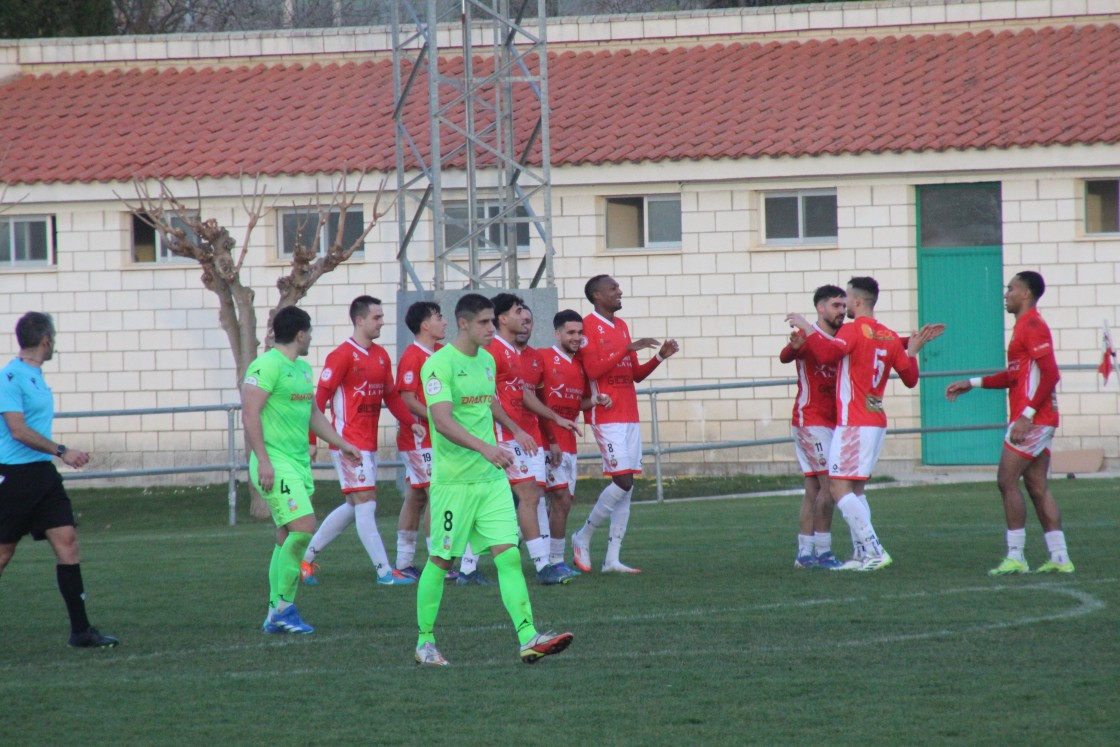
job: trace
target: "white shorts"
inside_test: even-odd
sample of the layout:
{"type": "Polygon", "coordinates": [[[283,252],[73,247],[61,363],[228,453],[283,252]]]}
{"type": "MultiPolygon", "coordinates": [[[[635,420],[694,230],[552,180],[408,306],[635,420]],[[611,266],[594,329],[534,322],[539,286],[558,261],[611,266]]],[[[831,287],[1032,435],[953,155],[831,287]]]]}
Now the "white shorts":
{"type": "Polygon", "coordinates": [[[367,451],[362,451],[362,462],[357,465],[352,464],[342,456],[340,451],[332,449],[330,452],[332,461],[340,480],[342,494],[360,491],[376,489],[377,473],[377,456],[375,452],[367,451]]]}
{"type": "Polygon", "coordinates": [[[833,434],[833,428],[826,426],[792,426],[791,430],[795,451],[803,473],[805,477],[828,474],[828,460],[833,434]]]}
{"type": "Polygon", "coordinates": [[[875,426],[842,426],[838,425],[834,432],[829,452],[829,479],[865,481],[870,478],[881,452],[887,428],[875,426]]]}
{"type": "Polygon", "coordinates": [[[612,476],[622,474],[641,473],[642,451],[640,428],[639,423],[609,423],[598,425],[592,425],[591,429],[602,456],[602,470],[604,475],[612,476]]]}
{"type": "MultiPolygon", "coordinates": [[[[511,485],[537,479],[533,462],[533,458],[528,455],[514,439],[507,441],[502,441],[497,444],[512,460],[512,464],[505,469],[508,480],[511,485]]],[[[541,466],[542,478],[541,482],[543,483],[543,466],[541,466]]],[[[538,448],[538,457],[542,454],[538,448]]]]}
{"type": "Polygon", "coordinates": [[[1049,450],[1056,427],[1031,424],[1022,443],[1016,444],[1011,443],[1010,439],[1011,423],[1005,432],[1004,447],[1009,450],[1029,460],[1035,459],[1045,451],[1049,450]]]}
{"type": "Polygon", "coordinates": [[[432,448],[422,448],[413,450],[398,452],[401,460],[405,463],[405,480],[412,488],[429,488],[432,471],[432,448]]]}
{"type": "Polygon", "coordinates": [[[546,464],[546,491],[565,489],[574,496],[577,476],[577,464],[576,453],[562,453],[560,464],[554,467],[550,464],[546,464]]]}

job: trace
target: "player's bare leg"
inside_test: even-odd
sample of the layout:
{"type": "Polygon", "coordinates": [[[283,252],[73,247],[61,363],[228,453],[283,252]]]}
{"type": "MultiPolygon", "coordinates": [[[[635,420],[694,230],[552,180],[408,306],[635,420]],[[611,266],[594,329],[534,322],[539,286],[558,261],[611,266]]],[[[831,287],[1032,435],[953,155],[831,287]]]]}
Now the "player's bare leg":
{"type": "Polygon", "coordinates": [[[415,555],[418,535],[421,522],[421,515],[425,513],[428,503],[428,495],[426,489],[408,486],[398,519],[396,568],[406,575],[419,579],[419,572],[415,565],[415,555]]]}
{"type": "MultiPolygon", "coordinates": [[[[831,546],[831,527],[835,503],[832,498],[829,479],[827,475],[817,475],[819,488],[814,500],[813,513],[813,545],[814,567],[829,569],[835,569],[843,565],[833,554],[831,546]]],[[[855,546],[855,537],[852,533],[853,547],[855,546]]]]}
{"type": "Polygon", "coordinates": [[[1050,490],[1047,478],[1051,453],[1046,449],[1040,455],[1031,461],[1023,473],[1024,483],[1044,532],[1044,537],[1050,557],[1049,561],[1038,568],[1037,572],[1057,572],[1068,573],[1073,572],[1073,565],[1069,558],[1064,533],[1062,529],[1060,509],[1050,490]]]}
{"type": "Polygon", "coordinates": [[[542,493],[540,486],[533,480],[528,480],[511,486],[518,500],[517,511],[517,518],[520,531],[531,559],[538,573],[548,565],[548,542],[541,537],[538,515],[538,507],[542,493]]]}
{"type": "Polygon", "coordinates": [[[564,570],[572,573],[576,573],[565,564],[566,534],[567,523],[571,508],[575,499],[567,488],[551,490],[546,493],[549,504],[550,548],[549,565],[562,565],[564,570]]]}
{"type": "Polygon", "coordinates": [[[810,568],[813,564],[814,548],[814,519],[817,500],[821,488],[820,483],[815,475],[809,475],[804,478],[805,488],[799,511],[799,527],[797,549],[794,566],[798,569],[810,568]]]}

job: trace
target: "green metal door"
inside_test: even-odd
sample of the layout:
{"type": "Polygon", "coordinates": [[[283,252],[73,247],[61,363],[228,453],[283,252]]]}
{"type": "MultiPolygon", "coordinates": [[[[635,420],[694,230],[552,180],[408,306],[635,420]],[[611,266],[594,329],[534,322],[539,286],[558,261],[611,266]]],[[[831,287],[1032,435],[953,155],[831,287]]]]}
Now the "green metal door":
{"type": "MultiPolygon", "coordinates": [[[[919,323],[946,322],[946,334],[922,350],[920,363],[923,373],[1003,368],[1005,364],[1003,332],[1004,328],[1001,196],[998,182],[923,186],[917,188],[917,266],[919,323]]],[[[953,377],[922,378],[920,388],[922,427],[934,427],[1001,423],[1006,421],[1006,392],[975,389],[951,404],[944,398],[944,390],[953,377]]],[[[1002,431],[985,430],[922,434],[922,459],[926,465],[957,465],[996,464],[1000,455],[1002,431]]]]}

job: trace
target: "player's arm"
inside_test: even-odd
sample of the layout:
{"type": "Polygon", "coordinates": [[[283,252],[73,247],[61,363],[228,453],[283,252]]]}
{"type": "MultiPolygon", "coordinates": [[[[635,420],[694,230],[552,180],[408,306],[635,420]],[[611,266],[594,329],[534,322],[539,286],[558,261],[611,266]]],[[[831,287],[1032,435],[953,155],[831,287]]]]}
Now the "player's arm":
{"type": "MultiPolygon", "coordinates": [[[[60,445],[45,437],[27,425],[22,411],[4,411],[3,416],[6,425],[13,438],[25,446],[40,452],[56,456],[60,445]]],[[[89,453],[75,449],[68,449],[59,458],[66,465],[75,468],[80,468],[89,462],[89,453]]]]}
{"type": "Polygon", "coordinates": [[[350,461],[356,464],[361,462],[362,456],[360,450],[347,442],[333,427],[331,423],[317,406],[312,408],[310,420],[310,429],[314,434],[339,450],[350,461]]]}
{"type": "Polygon", "coordinates": [[[803,356],[802,350],[804,345],[805,335],[799,330],[793,330],[790,334],[790,338],[788,344],[780,351],[779,358],[780,362],[784,364],[790,363],[803,356]]]}
{"type": "Polygon", "coordinates": [[[533,455],[537,453],[538,446],[530,435],[521,428],[519,423],[509,416],[501,405],[498,398],[494,397],[491,403],[491,409],[494,420],[514,435],[515,440],[527,454],[533,455]]]}
{"type": "Polygon", "coordinates": [[[421,403],[415,392],[403,390],[399,392],[401,398],[410,412],[415,416],[422,421],[426,421],[428,415],[428,411],[425,405],[421,403]]]}
{"type": "MultiPolygon", "coordinates": [[[[349,372],[350,362],[350,357],[336,355],[337,351],[332,351],[327,358],[316,387],[315,398],[315,404],[318,410],[324,413],[341,383],[349,372]]],[[[309,442],[311,447],[317,447],[317,439],[315,433],[309,433],[309,442]]],[[[312,454],[313,460],[316,454],[312,454]]]]}
{"type": "Polygon", "coordinates": [[[907,355],[906,351],[900,348],[893,363],[893,368],[897,372],[902,383],[908,388],[914,388],[918,383],[920,375],[919,368],[919,363],[916,357],[907,355]]]}
{"type": "Polygon", "coordinates": [[[512,464],[512,459],[497,446],[486,442],[469,433],[453,416],[453,404],[449,401],[429,403],[428,411],[430,420],[435,431],[452,443],[479,453],[489,462],[499,468],[504,469],[512,464]]]}
{"type": "Polygon", "coordinates": [[[391,373],[387,373],[385,385],[386,386],[384,400],[389,409],[400,425],[410,428],[416,437],[422,439],[426,436],[426,428],[417,421],[417,417],[407,405],[401,394],[394,385],[391,373]]]}
{"type": "Polygon", "coordinates": [[[652,338],[643,338],[631,342],[625,349],[614,351],[606,355],[602,353],[599,339],[592,340],[588,338],[589,342],[580,351],[583,367],[588,377],[594,380],[599,378],[607,373],[626,357],[640,350],[653,348],[658,346],[658,341],[652,338]]]}
{"type": "Polygon", "coordinates": [[[804,347],[806,351],[822,364],[833,364],[839,362],[851,349],[848,341],[845,336],[850,325],[844,325],[835,337],[829,338],[817,332],[810,327],[805,340],[804,347]]]}
{"type": "Polygon", "coordinates": [[[543,404],[538,398],[534,392],[526,390],[523,396],[523,402],[525,407],[532,413],[536,415],[542,420],[547,420],[552,423],[557,427],[568,430],[582,436],[582,431],[575,422],[562,417],[543,404]]]}
{"type": "Polygon", "coordinates": [[[679,345],[676,340],[666,340],[660,347],[658,352],[644,364],[638,365],[636,353],[631,353],[633,369],[632,379],[635,383],[639,383],[649,376],[662,362],[679,351],[679,345]]]}
{"type": "Polygon", "coordinates": [[[245,383],[242,387],[242,419],[248,448],[256,456],[258,463],[258,483],[262,491],[267,493],[272,491],[274,480],[274,470],[264,444],[263,424],[261,414],[271,393],[253,384],[245,383]]]}
{"type": "Polygon", "coordinates": [[[975,377],[950,383],[946,390],[946,398],[951,402],[961,395],[977,387],[988,389],[1008,389],[1011,383],[1010,373],[1007,369],[994,374],[982,377],[975,377]]]}

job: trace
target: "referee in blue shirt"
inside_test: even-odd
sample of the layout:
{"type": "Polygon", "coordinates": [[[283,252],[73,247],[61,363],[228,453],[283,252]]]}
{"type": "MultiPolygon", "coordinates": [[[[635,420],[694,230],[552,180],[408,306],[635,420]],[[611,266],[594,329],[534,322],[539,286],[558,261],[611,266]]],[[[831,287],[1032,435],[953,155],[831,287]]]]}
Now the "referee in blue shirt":
{"type": "Polygon", "coordinates": [[[117,638],[102,634],[89,623],[85,608],[85,597],[79,561],[79,547],[72,507],[52,458],[56,457],[70,467],[79,468],[89,462],[89,454],[55,442],[51,438],[54,409],[52,393],[42,375],[42,363],[53,359],[55,331],[50,315],[29,311],[15,325],[20,354],[0,370],[0,560],[0,576],[14,554],[17,543],[28,533],[36,540],[47,539],[57,556],[57,582],[68,611],[71,625],[70,646],[84,648],[108,648],[120,644],[117,638]]]}

